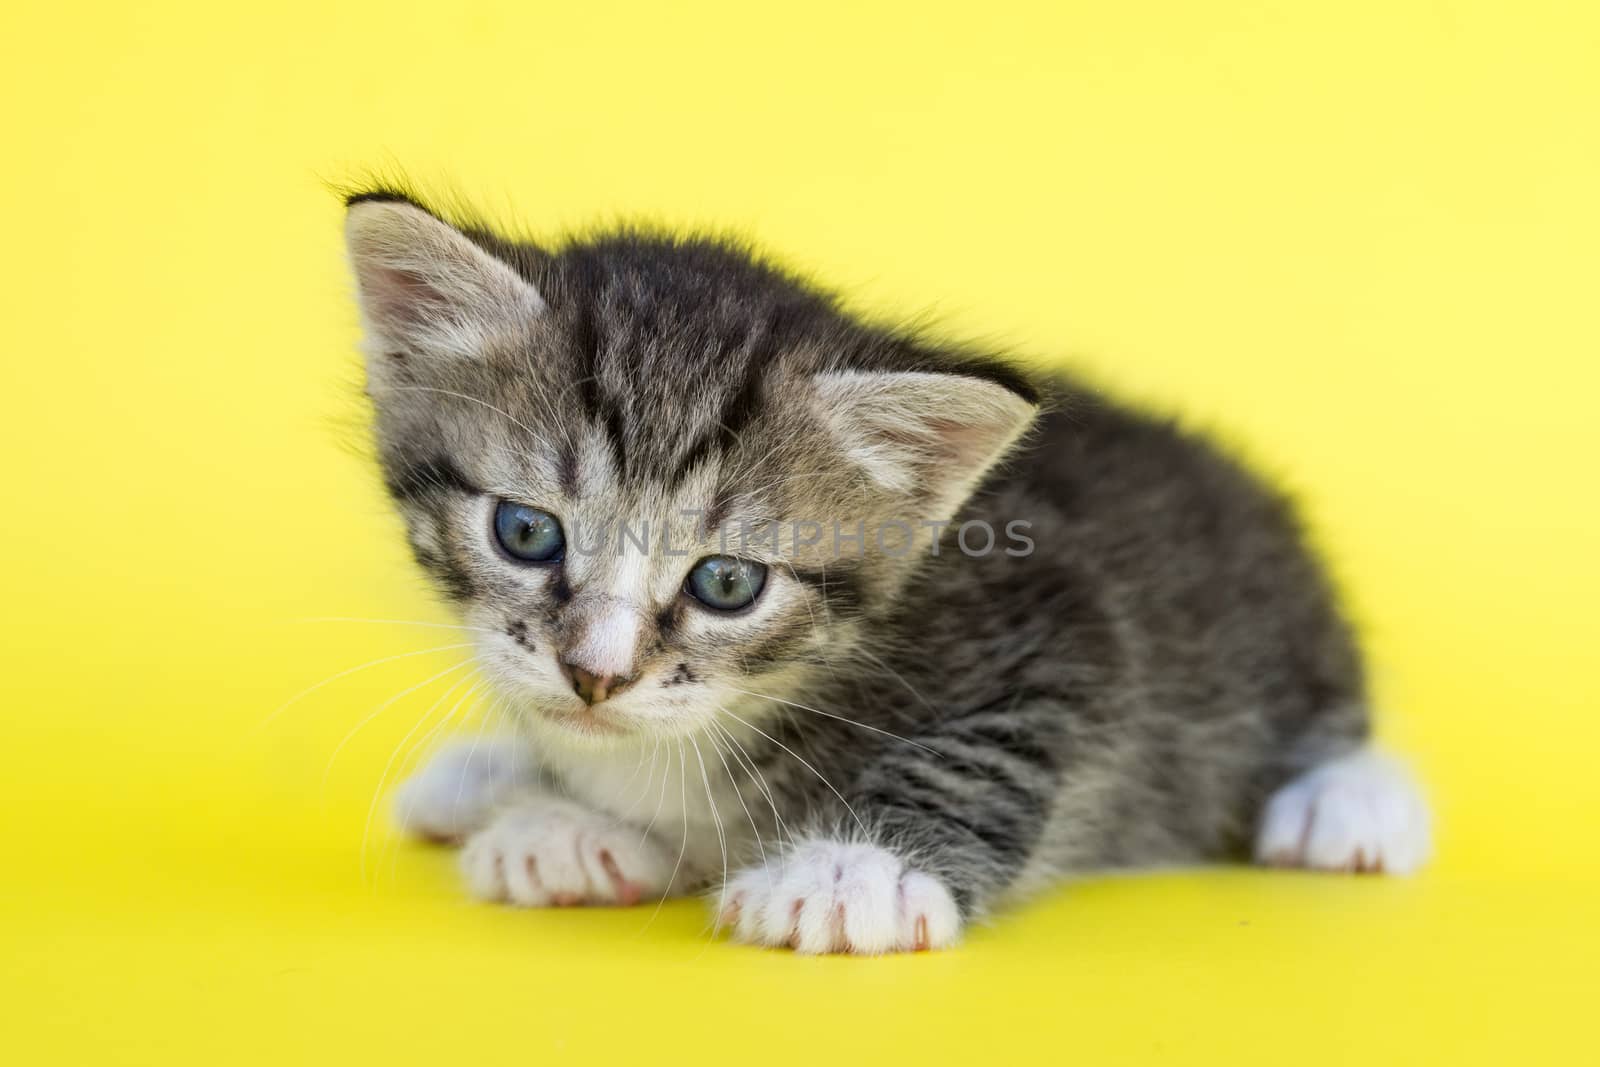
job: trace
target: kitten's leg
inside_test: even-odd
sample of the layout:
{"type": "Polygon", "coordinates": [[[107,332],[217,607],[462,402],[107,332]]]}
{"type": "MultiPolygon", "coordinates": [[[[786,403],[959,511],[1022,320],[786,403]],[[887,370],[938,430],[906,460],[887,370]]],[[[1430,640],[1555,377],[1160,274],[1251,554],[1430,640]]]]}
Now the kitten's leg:
{"type": "Polygon", "coordinates": [[[1255,849],[1256,861],[1267,865],[1339,871],[1409,873],[1426,861],[1430,848],[1429,814],[1418,788],[1406,768],[1393,758],[1368,749],[1317,766],[1274,793],[1263,814],[1255,849]]]}
{"type": "Polygon", "coordinates": [[[982,912],[1019,876],[1037,843],[1059,785],[1060,711],[1042,704],[979,713],[943,724],[938,732],[885,751],[846,792],[852,812],[842,812],[837,824],[844,832],[813,835],[764,866],[746,870],[729,881],[723,917],[739,940],[812,953],[845,952],[868,954],[941,948],[955,943],[966,920],[982,912]]]}
{"type": "Polygon", "coordinates": [[[471,836],[461,855],[462,868],[473,895],[485,900],[530,907],[609,904],[629,905],[670,892],[677,867],[668,851],[637,828],[556,796],[529,794],[500,809],[488,827],[471,836]]]}
{"type": "Polygon", "coordinates": [[[675,864],[663,848],[631,827],[561,797],[540,791],[541,781],[529,749],[519,739],[504,737],[455,742],[436,754],[424,768],[399,788],[395,812],[403,830],[434,841],[465,842],[461,865],[472,893],[482,899],[528,906],[584,904],[629,904],[668,892],[675,864]]]}
{"type": "Polygon", "coordinates": [[[402,830],[424,839],[442,842],[460,842],[470,834],[487,826],[496,807],[516,791],[529,787],[538,779],[531,754],[522,741],[509,737],[454,741],[435,754],[422,769],[400,786],[395,801],[395,817],[402,830]]]}

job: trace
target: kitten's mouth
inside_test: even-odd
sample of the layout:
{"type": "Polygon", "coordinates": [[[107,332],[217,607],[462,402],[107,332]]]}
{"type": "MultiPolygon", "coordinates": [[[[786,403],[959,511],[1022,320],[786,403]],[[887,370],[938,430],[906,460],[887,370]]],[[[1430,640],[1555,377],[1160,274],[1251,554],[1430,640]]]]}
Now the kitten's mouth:
{"type": "Polygon", "coordinates": [[[566,728],[584,736],[616,736],[629,732],[627,728],[616,720],[614,716],[601,707],[586,705],[572,711],[546,711],[546,717],[566,728]]]}

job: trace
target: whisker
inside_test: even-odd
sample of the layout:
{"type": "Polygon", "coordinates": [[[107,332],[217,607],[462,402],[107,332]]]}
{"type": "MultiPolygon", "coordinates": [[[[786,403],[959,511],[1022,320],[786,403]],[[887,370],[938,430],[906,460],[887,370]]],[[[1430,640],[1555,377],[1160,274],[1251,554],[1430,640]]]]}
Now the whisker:
{"type": "MultiPolygon", "coordinates": [[[[467,689],[456,701],[444,717],[421,738],[410,747],[402,759],[405,764],[412,765],[417,752],[428,748],[439,734],[454,722],[459,711],[471,699],[474,703],[465,714],[468,718],[481,702],[480,694],[486,682],[479,680],[467,689]]],[[[389,873],[391,885],[395,879],[400,850],[399,845],[401,838],[395,837],[389,851],[389,873]]],[[[399,821],[403,825],[409,821],[410,804],[401,811],[399,821]]]]}
{"type": "Polygon", "coordinates": [[[868,833],[867,827],[840,791],[810,763],[783,743],[726,708],[718,707],[718,711],[728,715],[748,728],[760,734],[794,758],[804,766],[835,794],[850,814],[864,834],[868,833]]]}
{"type": "Polygon", "coordinates": [[[486,683],[481,678],[467,689],[451,708],[444,718],[408,749],[403,759],[403,763],[410,764],[418,751],[426,749],[439,734],[454,721],[457,712],[469,699],[473,699],[486,683]]]}
{"type": "Polygon", "coordinates": [[[933,705],[898,672],[880,658],[865,648],[859,648],[854,651],[869,659],[896,678],[924,707],[931,712],[935,711],[933,705]]]}
{"type": "Polygon", "coordinates": [[[448,396],[479,405],[502,416],[529,434],[536,441],[543,441],[546,435],[535,430],[504,410],[480,398],[452,390],[427,386],[407,385],[390,386],[392,391],[419,391],[448,396]]]}
{"type": "Polygon", "coordinates": [[[774,817],[778,847],[783,848],[784,836],[788,837],[790,846],[796,845],[798,841],[779,813],[774,793],[751,756],[736,736],[719,722],[711,720],[712,726],[720,732],[733,746],[730,750],[762,795],[767,801],[774,817]]]}
{"type": "Polygon", "coordinates": [[[365,885],[367,870],[367,854],[374,818],[390,773],[401,751],[432,716],[434,712],[454,693],[472,679],[468,677],[457,680],[450,686],[425,710],[412,727],[395,746],[379,777],[370,802],[364,825],[360,855],[362,880],[365,885]]]}
{"type": "MultiPolygon", "coordinates": [[[[392,391],[418,391],[453,397],[481,406],[500,415],[530,435],[534,442],[547,445],[551,438],[550,434],[537,431],[508,412],[481,398],[452,390],[434,387],[411,385],[413,386],[391,386],[392,391]]],[[[509,448],[514,454],[534,462],[541,462],[544,458],[514,445],[509,448]]]]}
{"type": "MultiPolygon", "coordinates": [[[[813,640],[818,640],[818,624],[808,596],[804,601],[810,622],[811,631],[813,640]]],[[[822,642],[818,641],[818,653],[831,674],[836,677],[837,673],[831,661],[822,650],[822,642]]],[[[798,572],[792,563],[780,557],[778,561],[789,568],[791,574],[797,585],[801,584],[798,572]]],[[[824,571],[824,587],[826,582],[824,571]]]]}
{"type": "MultiPolygon", "coordinates": [[[[458,788],[454,803],[455,810],[459,811],[464,794],[468,775],[479,747],[483,740],[490,716],[486,714],[480,721],[462,768],[458,782],[458,788]]],[[[494,704],[490,707],[490,713],[496,717],[496,727],[498,730],[499,718],[503,709],[503,696],[497,694],[494,704]]]]}
{"type": "Polygon", "coordinates": [[[711,789],[703,755],[696,739],[692,735],[688,738],[695,750],[703,784],[716,829],[722,858],[722,880],[719,890],[719,902],[717,910],[717,924],[720,929],[720,917],[726,902],[726,892],[728,863],[727,840],[716,802],[711,789]]]}
{"type": "Polygon", "coordinates": [[[388,663],[408,658],[473,647],[472,641],[425,649],[410,651],[377,659],[337,673],[301,691],[288,699],[253,728],[247,736],[254,736],[264,729],[284,711],[306,697],[337,680],[359,672],[388,663]]]}
{"type": "Polygon", "coordinates": [[[430,621],[340,616],[320,616],[286,620],[292,624],[347,623],[357,623],[381,625],[396,625],[486,633],[499,633],[493,628],[430,621]]]}
{"type": "Polygon", "coordinates": [[[449,674],[469,666],[471,661],[463,660],[392,696],[379,705],[352,728],[341,740],[330,757],[324,771],[321,788],[325,791],[332,768],[346,745],[366,726],[401,699],[449,674]]]}
{"type": "MultiPolygon", "coordinates": [[[[750,810],[743,797],[742,792],[729,766],[721,744],[716,733],[712,732],[707,737],[718,757],[724,769],[734,793],[746,815],[751,826],[763,869],[766,873],[770,884],[771,880],[771,872],[767,865],[767,860],[760,830],[750,810]]],[[[726,890],[726,873],[724,879],[724,893],[726,890]]],[[[718,725],[712,720],[712,726],[718,725]]]]}
{"type": "MultiPolygon", "coordinates": [[[[621,785],[616,788],[616,794],[620,796],[633,784],[644,765],[646,751],[641,744],[639,757],[631,774],[621,785]]],[[[614,817],[614,822],[621,822],[621,816],[614,817]]]]}
{"type": "Polygon", "coordinates": [[[626,822],[638,805],[647,797],[650,786],[654,779],[657,758],[661,747],[661,738],[657,736],[649,756],[649,771],[637,795],[626,810],[616,819],[619,823],[626,822]]]}
{"type": "Polygon", "coordinates": [[[801,710],[806,710],[825,717],[847,723],[891,738],[920,749],[931,754],[937,758],[943,758],[941,754],[928,746],[888,731],[847,717],[767,694],[743,690],[727,685],[730,690],[749,696],[770,700],[783,705],[801,710]]]}
{"type": "Polygon", "coordinates": [[[641,845],[648,837],[660,814],[663,809],[669,772],[672,764],[670,746],[666,752],[667,758],[666,765],[663,769],[662,780],[657,806],[640,839],[641,845]]]}
{"type": "Polygon", "coordinates": [[[641,932],[649,927],[659,913],[666,900],[671,893],[687,850],[689,823],[687,815],[686,764],[686,755],[681,736],[678,740],[680,775],[681,808],[683,829],[679,855],[660,899],[641,932]]]}

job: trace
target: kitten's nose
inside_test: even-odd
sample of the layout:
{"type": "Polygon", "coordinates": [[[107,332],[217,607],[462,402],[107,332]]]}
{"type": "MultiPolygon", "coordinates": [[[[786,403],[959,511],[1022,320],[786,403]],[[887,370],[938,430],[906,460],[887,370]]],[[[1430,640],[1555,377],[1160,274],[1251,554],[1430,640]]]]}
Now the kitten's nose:
{"type": "Polygon", "coordinates": [[[573,683],[574,692],[589,705],[597,704],[620,692],[629,685],[633,679],[611,675],[597,675],[573,664],[563,663],[562,667],[573,683]]]}

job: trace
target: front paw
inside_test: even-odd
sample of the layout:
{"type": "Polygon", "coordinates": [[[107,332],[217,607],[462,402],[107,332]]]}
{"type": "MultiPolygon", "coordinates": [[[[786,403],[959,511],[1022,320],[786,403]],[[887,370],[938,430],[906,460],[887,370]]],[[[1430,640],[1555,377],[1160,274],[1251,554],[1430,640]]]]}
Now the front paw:
{"type": "Polygon", "coordinates": [[[461,741],[450,744],[431,757],[425,766],[401,785],[396,797],[395,816],[401,829],[415,836],[439,843],[458,843],[475,831],[487,826],[496,805],[517,790],[531,786],[535,778],[534,764],[527,749],[518,740],[508,738],[461,741]]]}
{"type": "Polygon", "coordinates": [[[943,948],[955,943],[961,928],[960,912],[945,884],[926,874],[909,869],[892,853],[872,845],[816,840],[802,843],[780,860],[747,870],[729,881],[722,920],[732,925],[736,939],[755,944],[791,947],[800,952],[875,954],[943,948]]]}
{"type": "Polygon", "coordinates": [[[552,797],[533,797],[503,811],[485,829],[470,837],[462,853],[462,867],[471,892],[480,899],[529,907],[585,905],[633,905],[645,897],[667,893],[673,865],[651,839],[641,839],[638,830],[620,824],[569,801],[552,797]]]}

